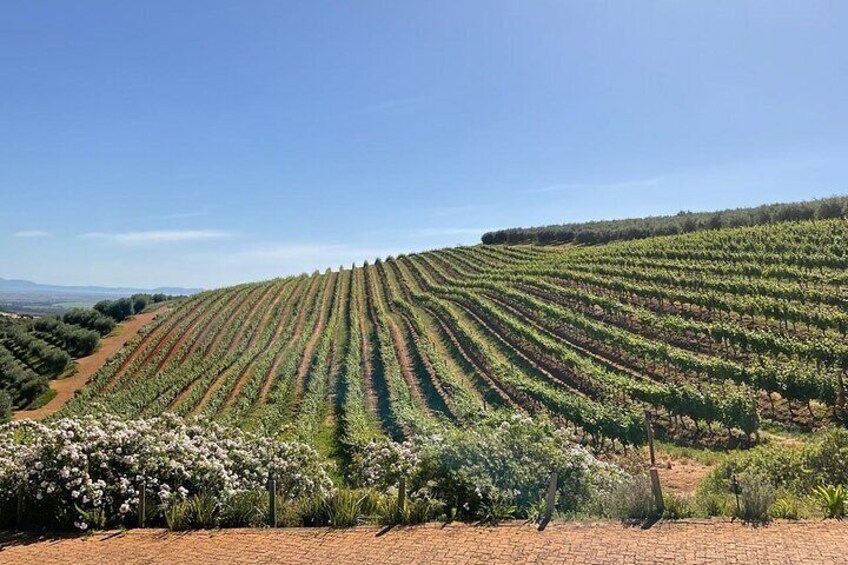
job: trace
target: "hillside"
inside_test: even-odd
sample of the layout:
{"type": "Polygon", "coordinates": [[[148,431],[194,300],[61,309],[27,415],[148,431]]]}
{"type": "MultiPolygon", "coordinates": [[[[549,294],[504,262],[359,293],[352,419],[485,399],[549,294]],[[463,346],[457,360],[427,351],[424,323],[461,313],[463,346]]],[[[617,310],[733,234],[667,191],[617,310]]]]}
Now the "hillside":
{"type": "Polygon", "coordinates": [[[806,426],[832,417],[843,400],[843,380],[848,364],[846,288],[848,284],[847,221],[827,220],[712,231],[592,247],[465,247],[403,256],[352,269],[280,279],[205,292],[185,300],[101,372],[63,413],[81,413],[101,405],[126,416],[151,416],[167,411],[299,439],[317,445],[325,455],[348,456],[372,438],[386,435],[396,438],[474,422],[483,412],[497,408],[549,414],[578,429],[585,439],[630,444],[643,442],[643,409],[654,409],[663,435],[719,441],[731,433],[738,438],[758,432],[764,418],[806,426]]]}

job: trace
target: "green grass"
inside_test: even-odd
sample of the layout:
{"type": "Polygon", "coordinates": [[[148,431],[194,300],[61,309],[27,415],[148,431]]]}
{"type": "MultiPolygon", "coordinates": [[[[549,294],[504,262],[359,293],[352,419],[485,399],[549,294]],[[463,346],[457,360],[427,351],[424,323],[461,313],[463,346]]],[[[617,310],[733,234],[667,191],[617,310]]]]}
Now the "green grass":
{"type": "Polygon", "coordinates": [[[44,406],[52,400],[58,394],[57,391],[51,388],[47,388],[47,389],[34,399],[30,405],[25,408],[28,410],[34,410],[40,408],[44,406]]]}
{"type": "MultiPolygon", "coordinates": [[[[113,337],[118,335],[123,331],[124,325],[119,323],[115,325],[113,329],[107,334],[101,338],[101,343],[102,345],[102,339],[104,338],[113,337]]],[[[98,344],[98,349],[100,345],[100,344],[98,344]]]]}
{"type": "Polygon", "coordinates": [[[705,465],[712,466],[721,463],[727,456],[727,452],[714,450],[704,447],[700,447],[682,446],[659,440],[655,442],[657,455],[667,455],[675,459],[688,459],[705,465]]]}
{"type": "Polygon", "coordinates": [[[62,373],[55,377],[57,379],[62,379],[70,377],[74,375],[77,371],[78,365],[76,361],[72,360],[62,372],[62,373]]]}

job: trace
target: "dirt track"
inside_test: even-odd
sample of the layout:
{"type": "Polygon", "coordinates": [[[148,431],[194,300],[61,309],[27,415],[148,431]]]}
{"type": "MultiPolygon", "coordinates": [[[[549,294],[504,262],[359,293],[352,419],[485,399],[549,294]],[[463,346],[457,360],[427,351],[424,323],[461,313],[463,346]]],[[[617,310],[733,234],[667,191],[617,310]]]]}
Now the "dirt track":
{"type": "Polygon", "coordinates": [[[848,524],[835,521],[782,522],[758,528],[722,520],[661,522],[646,530],[614,523],[553,523],[543,532],[522,523],[510,523],[494,528],[451,524],[392,529],[382,535],[377,527],[361,527],[347,530],[311,529],[245,529],[176,533],[159,530],[136,530],[40,539],[35,535],[0,534],[0,563],[50,563],[83,565],[107,563],[156,564],[256,564],[279,563],[317,565],[338,563],[355,564],[459,563],[463,564],[518,563],[666,564],[736,563],[741,564],[847,563],[848,524]]]}
{"type": "Polygon", "coordinates": [[[108,337],[102,339],[99,349],[91,355],[78,359],[76,372],[70,377],[50,381],[50,387],[58,392],[52,400],[42,407],[35,410],[18,410],[12,416],[16,420],[28,418],[38,420],[42,419],[59,410],[74,394],[78,390],[83,387],[104,363],[126,343],[138,334],[141,328],[148,324],[159,314],[165,312],[165,307],[149,313],[140,314],[123,323],[120,332],[116,335],[108,337]]]}

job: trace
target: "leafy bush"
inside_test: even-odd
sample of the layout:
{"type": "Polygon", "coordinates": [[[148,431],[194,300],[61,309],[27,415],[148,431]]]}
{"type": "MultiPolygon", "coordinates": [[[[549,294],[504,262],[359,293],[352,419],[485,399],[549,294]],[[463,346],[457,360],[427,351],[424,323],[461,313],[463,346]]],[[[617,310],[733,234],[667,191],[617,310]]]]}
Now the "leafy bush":
{"type": "Polygon", "coordinates": [[[771,517],[776,519],[797,520],[800,513],[796,500],[782,497],[777,499],[771,507],[769,512],[771,517]]]}
{"type": "Polygon", "coordinates": [[[116,324],[114,320],[93,309],[79,308],[74,308],[65,313],[62,318],[65,323],[75,325],[92,330],[96,331],[102,336],[109,334],[114,328],[116,324]]]}
{"type": "Polygon", "coordinates": [[[268,504],[268,493],[264,490],[256,490],[252,491],[240,491],[233,494],[220,506],[220,525],[227,527],[250,526],[255,527],[264,524],[267,518],[268,504]]]}
{"type": "Polygon", "coordinates": [[[496,494],[492,498],[481,505],[481,522],[493,525],[498,525],[501,521],[516,517],[518,508],[507,499],[500,494],[496,494]]]}
{"type": "MultiPolygon", "coordinates": [[[[186,500],[174,500],[164,508],[164,513],[165,523],[170,530],[183,530],[188,528],[190,524],[190,502],[186,500]]],[[[82,529],[86,529],[87,525],[84,521],[83,524],[76,526],[82,529]]]]}
{"type": "Polygon", "coordinates": [[[0,390],[0,423],[5,423],[9,421],[11,417],[13,408],[12,401],[11,397],[6,391],[0,390]]]}
{"type": "Polygon", "coordinates": [[[621,520],[644,520],[656,514],[655,503],[650,480],[647,475],[640,474],[631,476],[620,482],[605,496],[601,505],[601,511],[608,517],[621,520]]]}
{"type": "Polygon", "coordinates": [[[188,424],[173,416],[127,422],[108,416],[63,419],[47,424],[26,420],[0,425],[0,515],[13,516],[17,493],[23,491],[25,499],[26,516],[31,525],[85,529],[92,525],[87,517],[99,511],[107,524],[120,525],[137,513],[141,482],[145,483],[149,503],[164,510],[163,519],[177,528],[194,524],[214,525],[216,515],[237,493],[263,489],[270,472],[275,477],[282,502],[329,494],[334,487],[312,447],[296,443],[284,443],[207,423],[202,426],[188,424]]]}
{"type": "Polygon", "coordinates": [[[218,516],[219,518],[219,500],[214,496],[208,493],[202,493],[193,496],[188,499],[189,506],[190,522],[192,526],[203,528],[212,528],[219,525],[218,516]]]}
{"type": "Polygon", "coordinates": [[[334,493],[325,501],[328,525],[334,528],[342,528],[355,526],[359,523],[363,516],[363,504],[367,497],[361,493],[354,490],[344,489],[334,493]]]}
{"type": "Polygon", "coordinates": [[[814,489],[814,495],[827,518],[842,520],[846,514],[846,504],[848,504],[848,490],[844,489],[842,485],[820,485],[814,489]]]}
{"type": "Polygon", "coordinates": [[[371,442],[365,446],[363,450],[354,456],[351,467],[352,471],[351,476],[355,484],[384,489],[397,487],[401,477],[409,477],[420,461],[412,442],[399,443],[389,440],[371,442]]]}
{"type": "Polygon", "coordinates": [[[699,514],[709,517],[720,516],[724,516],[727,510],[728,500],[727,494],[719,494],[699,491],[695,496],[694,503],[699,514]]]}
{"type": "Polygon", "coordinates": [[[822,433],[809,443],[802,445],[771,445],[759,446],[747,451],[734,453],[714,468],[699,488],[699,495],[705,496],[709,494],[722,495],[730,492],[729,476],[755,475],[768,481],[774,488],[790,495],[805,497],[818,486],[824,484],[843,485],[848,484],[848,429],[833,429],[822,433]]]}
{"type": "Polygon", "coordinates": [[[812,470],[812,480],[818,484],[848,485],[848,429],[838,428],[827,432],[816,442],[806,448],[804,453],[805,470],[812,470]]]}
{"type": "Polygon", "coordinates": [[[756,523],[766,523],[770,518],[769,510],[775,501],[775,490],[773,486],[767,478],[761,476],[749,474],[742,477],[740,481],[741,490],[740,495],[741,512],[739,517],[746,521],[756,523]]]}
{"type": "Polygon", "coordinates": [[[90,354],[96,350],[100,340],[100,334],[96,331],[65,323],[57,317],[42,317],[31,322],[31,330],[50,343],[60,348],[73,357],[82,357],[90,354]]]}
{"type": "Polygon", "coordinates": [[[94,305],[94,309],[105,316],[109,316],[116,321],[120,322],[128,318],[133,315],[133,301],[129,298],[121,298],[116,300],[104,300],[99,302],[94,305]]]}
{"type": "Polygon", "coordinates": [[[422,498],[438,499],[455,506],[461,518],[483,518],[494,502],[515,508],[517,514],[523,515],[546,492],[551,471],[558,473],[559,511],[572,512],[584,507],[623,478],[617,467],[599,462],[587,451],[574,443],[571,435],[544,421],[536,421],[518,414],[492,416],[472,428],[447,431],[444,436],[431,437],[422,442],[418,454],[420,460],[414,478],[414,488],[422,498]]]}
{"type": "Polygon", "coordinates": [[[666,493],[663,498],[664,506],[663,518],[673,520],[689,518],[695,516],[695,511],[693,502],[689,497],[673,493],[666,493]]]}
{"type": "Polygon", "coordinates": [[[397,497],[389,495],[382,497],[377,508],[376,517],[379,523],[386,525],[398,524],[403,525],[415,525],[438,519],[444,516],[445,505],[440,501],[425,497],[408,499],[403,508],[399,507],[397,497]]]}

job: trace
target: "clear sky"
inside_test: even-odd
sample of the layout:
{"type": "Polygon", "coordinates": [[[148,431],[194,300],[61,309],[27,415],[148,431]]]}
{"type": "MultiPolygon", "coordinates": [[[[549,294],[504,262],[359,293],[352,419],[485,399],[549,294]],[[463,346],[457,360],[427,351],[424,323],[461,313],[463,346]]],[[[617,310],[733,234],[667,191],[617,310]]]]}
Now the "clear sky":
{"type": "Polygon", "coordinates": [[[0,3],[0,277],[64,284],[217,286],[324,268],[380,256],[476,241],[486,229],[730,207],[848,193],[848,3],[808,1],[599,2],[579,1],[208,1],[119,2],[10,0],[0,3]]]}

